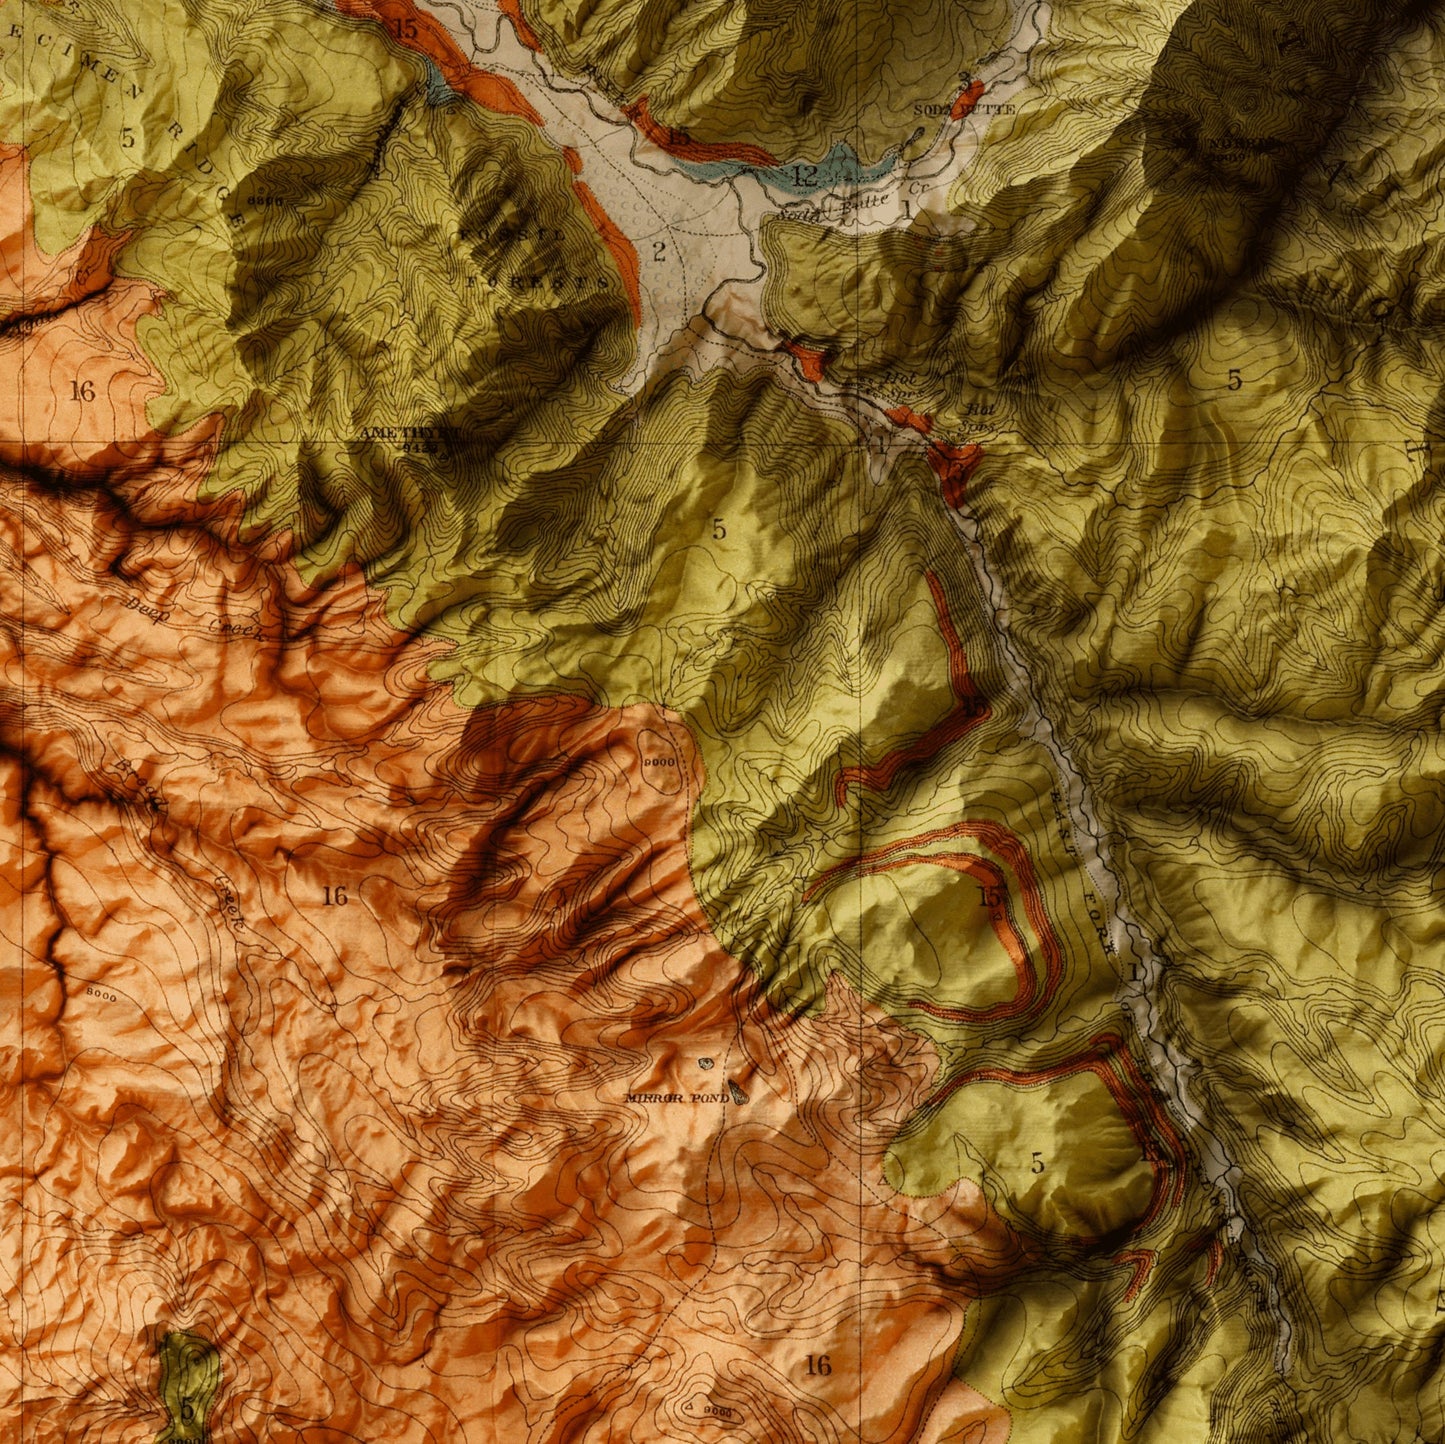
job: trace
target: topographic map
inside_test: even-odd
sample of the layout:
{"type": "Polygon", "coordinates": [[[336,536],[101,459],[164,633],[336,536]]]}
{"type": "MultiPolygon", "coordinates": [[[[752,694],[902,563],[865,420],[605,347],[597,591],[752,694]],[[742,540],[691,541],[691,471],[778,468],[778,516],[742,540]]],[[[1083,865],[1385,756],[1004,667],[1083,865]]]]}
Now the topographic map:
{"type": "Polygon", "coordinates": [[[1339,0],[0,0],[1,1171],[0,1438],[43,1444],[1442,1444],[1445,1398],[1445,5],[1339,0]]]}

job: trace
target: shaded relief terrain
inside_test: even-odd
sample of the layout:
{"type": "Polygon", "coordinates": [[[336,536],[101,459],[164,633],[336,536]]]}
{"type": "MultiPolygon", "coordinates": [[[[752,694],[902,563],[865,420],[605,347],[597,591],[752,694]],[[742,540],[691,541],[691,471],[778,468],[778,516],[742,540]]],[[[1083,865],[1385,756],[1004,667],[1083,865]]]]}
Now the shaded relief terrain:
{"type": "MultiPolygon", "coordinates": [[[[658,1438],[706,1425],[756,1438],[846,1437],[853,1420],[877,1439],[943,1437],[942,1426],[1003,1440],[1007,1416],[949,1374],[965,1305],[1024,1266],[1030,1249],[967,1179],[912,1200],[882,1182],[882,1153],[937,1071],[937,1052],[835,982],[814,1016],[787,1017],[719,945],[697,903],[689,869],[688,820],[704,779],[696,748],[679,717],[656,705],[609,708],[558,695],[462,710],[426,672],[443,648],[394,629],[354,569],[317,587],[298,574],[293,537],[242,545],[238,509],[195,500],[217,457],[215,425],[165,439],[143,422],[161,380],[142,353],[113,356],[115,425],[131,439],[96,448],[58,423],[8,462],[6,615],[12,619],[6,710],[11,1024],[8,1113],[22,1130],[24,1174],[6,1222],[28,1280],[6,1410],[39,1438],[155,1423],[164,1440],[247,1437],[576,1438],[596,1424],[658,1438]],[[859,1395],[856,1354],[861,1340],[890,1355],[890,1373],[859,1395]]],[[[155,316],[161,303],[139,283],[115,280],[92,237],[69,260],[94,265],[90,297],[23,333],[27,374],[95,331],[134,338],[133,309],[155,316]]],[[[35,268],[59,296],[79,286],[75,271],[37,254],[35,268]]]]}
{"type": "Polygon", "coordinates": [[[593,1444],[620,1439],[808,1444],[1394,1443],[1439,1439],[1445,1126],[1440,1117],[1440,639],[1438,95],[1445,36],[1431,6],[1108,0],[908,6],[437,0],[6,0],[0,7],[0,849],[3,1102],[0,1411],[24,1441],[593,1444]]]}

